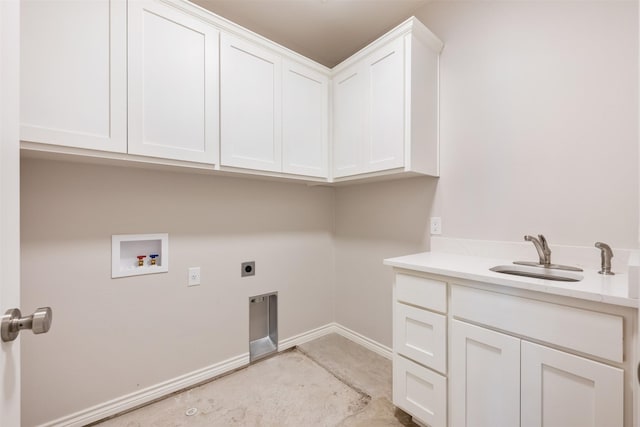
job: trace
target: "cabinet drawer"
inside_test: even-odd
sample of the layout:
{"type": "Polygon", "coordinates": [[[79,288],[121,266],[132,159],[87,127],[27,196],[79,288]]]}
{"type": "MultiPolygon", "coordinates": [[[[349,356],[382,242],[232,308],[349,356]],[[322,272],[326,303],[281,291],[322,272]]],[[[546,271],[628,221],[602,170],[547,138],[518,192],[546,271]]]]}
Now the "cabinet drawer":
{"type": "Polygon", "coordinates": [[[451,288],[451,311],[454,317],[468,320],[526,337],[532,338],[616,362],[623,363],[623,318],[619,316],[502,294],[456,285],[451,288]]]}
{"type": "Polygon", "coordinates": [[[401,356],[394,354],[393,365],[393,403],[411,415],[419,421],[432,427],[445,427],[447,423],[447,385],[445,377],[408,360],[401,356]]]}
{"type": "Polygon", "coordinates": [[[396,278],[395,298],[398,301],[422,307],[443,313],[447,312],[447,300],[446,283],[432,279],[397,273],[396,278]]]}
{"type": "Polygon", "coordinates": [[[394,350],[399,353],[417,362],[442,373],[446,373],[446,316],[400,303],[396,302],[394,317],[394,350]]]}

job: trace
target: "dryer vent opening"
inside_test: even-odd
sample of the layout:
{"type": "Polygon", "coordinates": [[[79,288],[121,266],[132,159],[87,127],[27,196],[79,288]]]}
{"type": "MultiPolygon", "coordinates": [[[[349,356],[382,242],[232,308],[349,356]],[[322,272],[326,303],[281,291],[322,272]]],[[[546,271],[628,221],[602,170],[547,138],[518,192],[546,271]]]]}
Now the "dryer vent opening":
{"type": "Polygon", "coordinates": [[[250,363],[277,352],[278,338],[277,313],[277,292],[255,296],[249,298],[250,326],[250,363]]]}

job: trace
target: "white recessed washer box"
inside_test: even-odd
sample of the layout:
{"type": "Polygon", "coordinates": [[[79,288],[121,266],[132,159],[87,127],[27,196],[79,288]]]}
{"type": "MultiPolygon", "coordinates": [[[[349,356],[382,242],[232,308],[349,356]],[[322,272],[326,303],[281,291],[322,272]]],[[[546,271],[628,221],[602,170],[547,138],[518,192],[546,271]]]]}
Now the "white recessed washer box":
{"type": "Polygon", "coordinates": [[[168,233],[159,233],[157,234],[144,234],[112,235],[112,278],[116,278],[148,274],[161,273],[168,272],[169,257],[168,248],[168,233]],[[145,257],[140,260],[139,257],[145,257]],[[155,263],[151,262],[155,259],[155,263]]]}

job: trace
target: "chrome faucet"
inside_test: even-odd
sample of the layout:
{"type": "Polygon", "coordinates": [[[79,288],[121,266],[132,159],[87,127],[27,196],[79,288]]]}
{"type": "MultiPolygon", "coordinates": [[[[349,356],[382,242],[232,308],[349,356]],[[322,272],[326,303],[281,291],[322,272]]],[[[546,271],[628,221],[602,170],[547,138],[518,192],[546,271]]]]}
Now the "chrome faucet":
{"type": "Polygon", "coordinates": [[[539,257],[539,264],[548,267],[551,265],[551,251],[548,246],[546,238],[540,233],[537,238],[529,235],[525,235],[524,238],[525,241],[529,241],[533,243],[538,253],[539,257]]]}
{"type": "Polygon", "coordinates": [[[601,250],[601,270],[597,273],[605,275],[612,275],[616,274],[611,271],[611,258],[613,257],[613,253],[611,247],[604,243],[600,242],[596,242],[595,247],[601,250]]]}
{"type": "Polygon", "coordinates": [[[533,243],[539,256],[539,262],[521,261],[513,261],[514,264],[530,266],[547,268],[571,271],[583,271],[581,268],[572,266],[555,264],[551,264],[551,252],[546,239],[542,234],[539,234],[537,238],[533,236],[527,235],[524,236],[524,240],[533,243]]]}

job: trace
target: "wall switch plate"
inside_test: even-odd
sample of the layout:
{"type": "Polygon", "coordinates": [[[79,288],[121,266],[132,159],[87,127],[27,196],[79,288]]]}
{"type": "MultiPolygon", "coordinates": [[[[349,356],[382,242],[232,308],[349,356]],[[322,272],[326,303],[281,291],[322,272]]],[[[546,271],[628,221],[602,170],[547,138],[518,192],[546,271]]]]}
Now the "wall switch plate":
{"type": "Polygon", "coordinates": [[[430,231],[432,235],[441,235],[442,233],[442,224],[441,217],[431,217],[430,220],[430,231]]]}
{"type": "Polygon", "coordinates": [[[188,286],[197,286],[201,284],[201,272],[200,267],[193,267],[188,269],[188,286]]]}
{"type": "Polygon", "coordinates": [[[251,261],[249,262],[243,262],[241,265],[241,277],[254,276],[255,274],[255,261],[251,261]]]}

